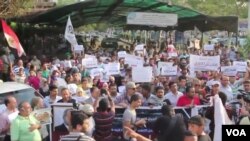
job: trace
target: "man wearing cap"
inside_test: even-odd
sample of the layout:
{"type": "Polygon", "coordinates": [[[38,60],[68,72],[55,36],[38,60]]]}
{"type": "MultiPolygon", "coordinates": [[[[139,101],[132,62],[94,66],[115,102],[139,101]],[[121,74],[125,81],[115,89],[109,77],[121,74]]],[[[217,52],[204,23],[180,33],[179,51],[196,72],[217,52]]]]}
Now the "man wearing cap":
{"type": "Polygon", "coordinates": [[[82,105],[82,103],[79,107],[79,110],[83,111],[89,118],[89,127],[86,132],[86,135],[90,136],[91,138],[95,129],[95,122],[93,118],[94,108],[93,106],[89,104],[86,104],[82,105]]]}
{"type": "Polygon", "coordinates": [[[204,132],[205,122],[203,118],[199,115],[191,117],[188,121],[188,128],[190,131],[198,136],[198,141],[211,141],[211,138],[204,132]]]}
{"type": "Polygon", "coordinates": [[[126,85],[125,89],[126,89],[125,93],[119,96],[115,99],[115,105],[120,106],[125,108],[126,107],[129,105],[131,96],[135,94],[136,92],[136,86],[134,82],[128,82],[126,85]]]}
{"type": "Polygon", "coordinates": [[[220,87],[220,82],[218,81],[212,81],[211,83],[212,91],[212,95],[215,95],[219,93],[220,87]]]}

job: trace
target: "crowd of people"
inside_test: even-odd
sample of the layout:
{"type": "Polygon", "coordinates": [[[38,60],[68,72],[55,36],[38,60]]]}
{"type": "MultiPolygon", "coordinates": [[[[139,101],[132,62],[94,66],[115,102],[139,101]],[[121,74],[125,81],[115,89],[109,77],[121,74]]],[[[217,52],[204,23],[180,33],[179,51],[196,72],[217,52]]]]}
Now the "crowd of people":
{"type": "Polygon", "coordinates": [[[207,51],[192,48],[182,51],[176,51],[178,55],[174,56],[169,55],[169,45],[174,46],[170,43],[166,48],[160,49],[149,44],[145,45],[142,53],[135,50],[135,45],[128,48],[121,48],[112,52],[101,49],[94,51],[90,49],[85,51],[85,55],[72,52],[72,56],[68,55],[65,59],[58,59],[56,55],[52,58],[47,58],[44,54],[40,57],[32,56],[26,56],[22,58],[15,58],[11,53],[9,49],[5,47],[1,60],[1,68],[0,79],[4,82],[9,81],[13,81],[30,85],[38,92],[42,94],[43,98],[35,98],[30,101],[17,102],[16,98],[11,96],[5,98],[4,103],[7,109],[0,113],[0,134],[5,136],[4,140],[19,141],[45,141],[49,140],[49,133],[46,126],[43,125],[29,113],[33,110],[44,108],[50,108],[53,103],[71,103],[79,108],[66,109],[62,116],[64,123],[53,128],[53,141],[61,140],[62,141],[90,141],[94,140],[99,141],[108,141],[119,140],[112,133],[112,126],[116,113],[116,107],[125,108],[122,119],[123,135],[124,140],[130,140],[147,141],[151,139],[137,133],[137,129],[143,127],[148,123],[147,119],[138,119],[136,110],[141,106],[145,106],[149,108],[157,107],[161,107],[162,114],[153,124],[153,130],[158,140],[163,141],[167,140],[174,141],[210,141],[214,139],[215,123],[214,113],[217,107],[214,107],[215,101],[219,99],[224,107],[228,117],[236,124],[250,124],[250,98],[246,95],[239,95],[239,90],[249,95],[250,89],[250,67],[248,66],[245,72],[239,72],[234,76],[226,76],[223,72],[207,70],[203,71],[195,71],[195,76],[190,74],[190,55],[193,54],[201,56],[211,56],[220,55],[220,66],[232,66],[232,61],[245,61],[240,54],[234,47],[227,47],[220,44],[215,44],[213,51],[207,51]],[[153,79],[149,82],[138,83],[133,81],[132,71],[133,67],[126,64],[125,58],[117,56],[119,51],[127,51],[125,53],[144,58],[143,66],[149,66],[153,68],[153,79]],[[110,75],[107,80],[103,79],[103,74],[94,75],[91,70],[94,68],[89,68],[82,63],[82,59],[87,57],[87,55],[92,55],[97,59],[98,65],[95,67],[105,69],[104,64],[115,63],[119,63],[120,67],[120,73],[116,75],[110,75]],[[211,105],[207,109],[204,115],[196,115],[187,120],[180,115],[174,113],[174,107],[194,108],[199,105],[211,105]],[[159,62],[171,62],[176,65],[178,71],[176,75],[170,76],[161,75],[157,73],[157,67],[159,62]],[[232,102],[237,103],[241,106],[237,109],[232,102]],[[211,122],[207,125],[207,120],[211,122]],[[209,129],[204,128],[209,125],[209,129]]]}

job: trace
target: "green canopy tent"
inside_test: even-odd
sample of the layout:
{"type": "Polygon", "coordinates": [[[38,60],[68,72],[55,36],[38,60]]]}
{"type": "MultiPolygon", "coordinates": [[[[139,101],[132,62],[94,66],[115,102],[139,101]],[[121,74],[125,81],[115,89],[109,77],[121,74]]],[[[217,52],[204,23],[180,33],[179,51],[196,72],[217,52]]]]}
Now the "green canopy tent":
{"type": "Polygon", "coordinates": [[[201,32],[212,30],[223,30],[233,32],[237,32],[238,22],[238,17],[211,17],[198,12],[191,9],[180,6],[174,5],[169,5],[165,3],[154,0],[91,0],[85,0],[85,1],[73,4],[55,8],[49,10],[44,12],[39,13],[35,13],[31,15],[27,15],[22,17],[15,17],[8,20],[13,21],[24,23],[46,25],[52,25],[64,27],[67,21],[67,17],[70,15],[74,27],[78,27],[84,25],[95,23],[100,23],[105,22],[110,24],[114,26],[118,26],[123,27],[126,29],[158,30],[180,30],[178,31],[193,30],[196,26],[201,32]],[[134,25],[126,25],[126,18],[129,12],[144,12],[167,13],[174,13],[178,15],[178,25],[171,27],[161,27],[134,25]]]}

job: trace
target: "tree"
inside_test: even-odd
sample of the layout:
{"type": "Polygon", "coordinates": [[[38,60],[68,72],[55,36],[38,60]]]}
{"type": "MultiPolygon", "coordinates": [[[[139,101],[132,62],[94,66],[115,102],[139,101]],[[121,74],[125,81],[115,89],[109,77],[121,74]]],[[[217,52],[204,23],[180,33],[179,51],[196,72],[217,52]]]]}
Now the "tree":
{"type": "Polygon", "coordinates": [[[177,5],[183,5],[186,7],[188,7],[205,14],[213,16],[230,16],[228,15],[238,16],[241,18],[246,18],[248,13],[247,12],[248,9],[247,4],[245,0],[172,0],[173,3],[177,5]]]}
{"type": "Polygon", "coordinates": [[[34,0],[0,0],[0,18],[8,18],[22,15],[23,14],[28,11],[30,7],[33,6],[34,0]]]}

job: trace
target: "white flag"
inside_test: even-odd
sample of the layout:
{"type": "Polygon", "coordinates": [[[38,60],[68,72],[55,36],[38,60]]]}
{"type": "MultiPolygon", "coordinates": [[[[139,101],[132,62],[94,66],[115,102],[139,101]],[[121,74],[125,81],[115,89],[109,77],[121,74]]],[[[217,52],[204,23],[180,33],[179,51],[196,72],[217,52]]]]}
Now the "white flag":
{"type": "Polygon", "coordinates": [[[226,111],[218,94],[214,96],[214,107],[217,107],[215,108],[214,109],[214,124],[215,122],[214,136],[213,141],[221,141],[222,137],[222,125],[229,125],[234,123],[229,119],[229,118],[226,111]]]}
{"type": "Polygon", "coordinates": [[[74,33],[74,29],[69,15],[67,22],[66,28],[65,31],[65,35],[64,36],[67,41],[72,45],[75,46],[73,45],[77,45],[77,41],[74,33]]]}

